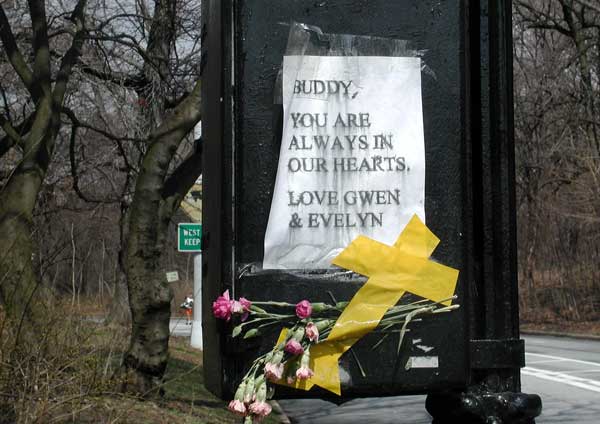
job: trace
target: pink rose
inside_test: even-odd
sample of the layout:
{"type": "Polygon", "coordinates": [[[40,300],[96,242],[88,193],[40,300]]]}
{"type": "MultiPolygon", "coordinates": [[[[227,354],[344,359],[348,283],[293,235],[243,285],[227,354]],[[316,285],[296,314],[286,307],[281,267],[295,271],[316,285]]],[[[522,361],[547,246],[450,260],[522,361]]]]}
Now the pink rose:
{"type": "Polygon", "coordinates": [[[306,380],[310,378],[314,375],[314,373],[309,367],[302,365],[296,372],[296,377],[300,380],[306,380]]]}
{"type": "Polygon", "coordinates": [[[223,294],[223,295],[218,297],[213,303],[212,308],[213,306],[213,313],[216,318],[221,319],[228,321],[230,320],[232,311],[232,302],[230,299],[228,289],[223,294]]]}
{"type": "Polygon", "coordinates": [[[303,354],[304,350],[302,346],[298,341],[294,339],[290,339],[286,344],[284,348],[285,351],[293,355],[298,355],[303,354]]]}
{"type": "Polygon", "coordinates": [[[252,403],[249,407],[249,411],[256,416],[255,418],[259,421],[271,413],[272,409],[270,405],[267,402],[263,401],[259,401],[252,403]]]}
{"type": "Polygon", "coordinates": [[[281,363],[277,364],[271,363],[267,363],[264,368],[264,373],[266,378],[271,381],[274,382],[279,381],[282,377],[284,369],[284,365],[281,363]]]}
{"type": "Polygon", "coordinates": [[[245,416],[247,415],[247,411],[245,405],[242,401],[235,399],[229,403],[228,409],[237,415],[241,416],[245,416]]]}
{"type": "Polygon", "coordinates": [[[303,300],[297,304],[296,307],[296,314],[300,319],[304,319],[310,317],[312,313],[312,308],[311,303],[307,300],[303,300]]]}
{"type": "Polygon", "coordinates": [[[312,342],[318,342],[319,338],[319,331],[317,327],[314,323],[310,322],[311,323],[308,323],[305,329],[305,334],[306,338],[312,342]]]}

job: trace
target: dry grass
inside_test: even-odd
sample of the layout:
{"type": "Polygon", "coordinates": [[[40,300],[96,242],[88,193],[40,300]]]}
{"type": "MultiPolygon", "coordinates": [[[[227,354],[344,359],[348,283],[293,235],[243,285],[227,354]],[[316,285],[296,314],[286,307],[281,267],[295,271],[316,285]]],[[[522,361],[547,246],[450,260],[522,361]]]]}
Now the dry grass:
{"type": "MultiPolygon", "coordinates": [[[[127,328],[112,324],[106,325],[82,318],[82,309],[62,304],[55,304],[50,310],[45,323],[40,327],[34,342],[15,344],[15,331],[8,321],[4,320],[0,312],[0,424],[59,423],[92,423],[96,424],[121,423],[235,423],[240,421],[226,409],[226,403],[212,396],[203,386],[202,357],[201,352],[191,349],[188,339],[172,338],[170,344],[170,356],[164,388],[165,394],[163,398],[151,401],[138,399],[120,394],[119,370],[122,354],[127,345],[127,328]]],[[[280,422],[276,417],[272,417],[266,423],[280,422]]]]}
{"type": "MultiPolygon", "coordinates": [[[[85,317],[105,317],[111,314],[114,303],[114,299],[109,296],[99,297],[101,296],[82,296],[76,298],[73,312],[85,317]]],[[[172,316],[184,316],[183,310],[179,307],[188,294],[193,294],[194,289],[192,280],[184,279],[171,283],[173,292],[173,300],[171,304],[171,312],[172,316]]]]}
{"type": "Polygon", "coordinates": [[[0,402],[0,423],[14,423],[60,422],[65,410],[75,414],[90,408],[88,399],[94,396],[114,391],[115,383],[113,376],[118,368],[126,340],[125,331],[122,327],[107,327],[91,322],[82,320],[78,310],[58,303],[50,306],[43,323],[38,323],[32,336],[27,337],[25,342],[16,342],[19,329],[10,321],[4,319],[1,326],[0,361],[0,391],[2,395],[0,402]]]}

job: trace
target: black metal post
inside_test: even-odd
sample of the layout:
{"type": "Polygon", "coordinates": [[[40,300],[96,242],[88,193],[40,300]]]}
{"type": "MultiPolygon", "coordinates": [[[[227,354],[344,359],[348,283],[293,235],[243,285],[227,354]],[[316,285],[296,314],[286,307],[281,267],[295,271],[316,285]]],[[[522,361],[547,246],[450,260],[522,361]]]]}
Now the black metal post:
{"type": "MultiPolygon", "coordinates": [[[[206,386],[221,398],[229,398],[252,357],[275,343],[268,336],[255,344],[236,344],[212,315],[211,302],[227,288],[247,298],[295,302],[300,296],[327,302],[329,292],[341,301],[350,299],[365,279],[330,276],[326,270],[289,272],[261,269],[263,246],[281,140],[281,106],[273,104],[273,89],[285,49],[288,29],[280,23],[295,20],[322,27],[324,31],[404,39],[426,52],[424,59],[437,75],[422,79],[427,174],[426,197],[427,223],[443,241],[435,254],[438,260],[461,270],[458,288],[461,309],[436,321],[417,324],[412,333],[437,349],[441,365],[435,369],[414,369],[398,375],[390,371],[399,360],[394,343],[384,344],[379,355],[372,355],[373,334],[356,344],[356,352],[368,373],[363,375],[349,355],[340,359],[340,366],[348,377],[342,388],[345,398],[428,393],[427,408],[436,423],[532,423],[542,410],[539,396],[520,393],[520,367],[524,366],[524,343],[519,339],[517,285],[512,86],[511,1],[501,0],[462,1],[412,0],[333,0],[314,2],[302,0],[203,0],[203,130],[204,148],[203,287],[204,365],[206,386]]],[[[332,397],[323,391],[300,392],[277,388],[277,397],[332,397]]]]}
{"type": "Polygon", "coordinates": [[[514,167],[511,6],[511,1],[495,0],[484,1],[472,2],[470,23],[471,27],[470,47],[472,52],[471,81],[480,81],[479,85],[472,84],[472,172],[474,267],[470,290],[472,310],[470,317],[470,351],[471,385],[465,390],[429,394],[426,404],[427,410],[434,418],[433,423],[532,423],[541,412],[542,404],[539,396],[520,393],[520,368],[525,365],[524,344],[519,338],[519,325],[516,241],[514,167]]]}

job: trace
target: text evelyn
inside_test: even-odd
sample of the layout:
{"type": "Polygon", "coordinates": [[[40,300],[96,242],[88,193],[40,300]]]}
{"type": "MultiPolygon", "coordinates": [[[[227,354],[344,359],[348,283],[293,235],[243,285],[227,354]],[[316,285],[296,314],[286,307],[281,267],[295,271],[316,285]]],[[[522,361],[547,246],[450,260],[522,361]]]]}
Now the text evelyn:
{"type": "Polygon", "coordinates": [[[344,213],[308,213],[308,228],[331,227],[338,228],[367,227],[381,227],[383,223],[383,213],[376,213],[369,212],[356,214],[344,213]]]}

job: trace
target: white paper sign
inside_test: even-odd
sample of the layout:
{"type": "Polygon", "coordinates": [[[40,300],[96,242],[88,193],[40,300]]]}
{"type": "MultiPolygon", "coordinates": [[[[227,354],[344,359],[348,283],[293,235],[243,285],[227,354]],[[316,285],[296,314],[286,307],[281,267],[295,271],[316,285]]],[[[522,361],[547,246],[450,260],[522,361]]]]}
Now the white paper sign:
{"type": "Polygon", "coordinates": [[[419,58],[399,57],[357,57],[285,56],[283,64],[283,96],[284,122],[277,176],[266,235],[263,269],[280,269],[328,268],[332,259],[360,234],[388,244],[393,244],[403,228],[415,212],[425,221],[424,204],[425,164],[421,85],[421,63],[419,58]]]}

